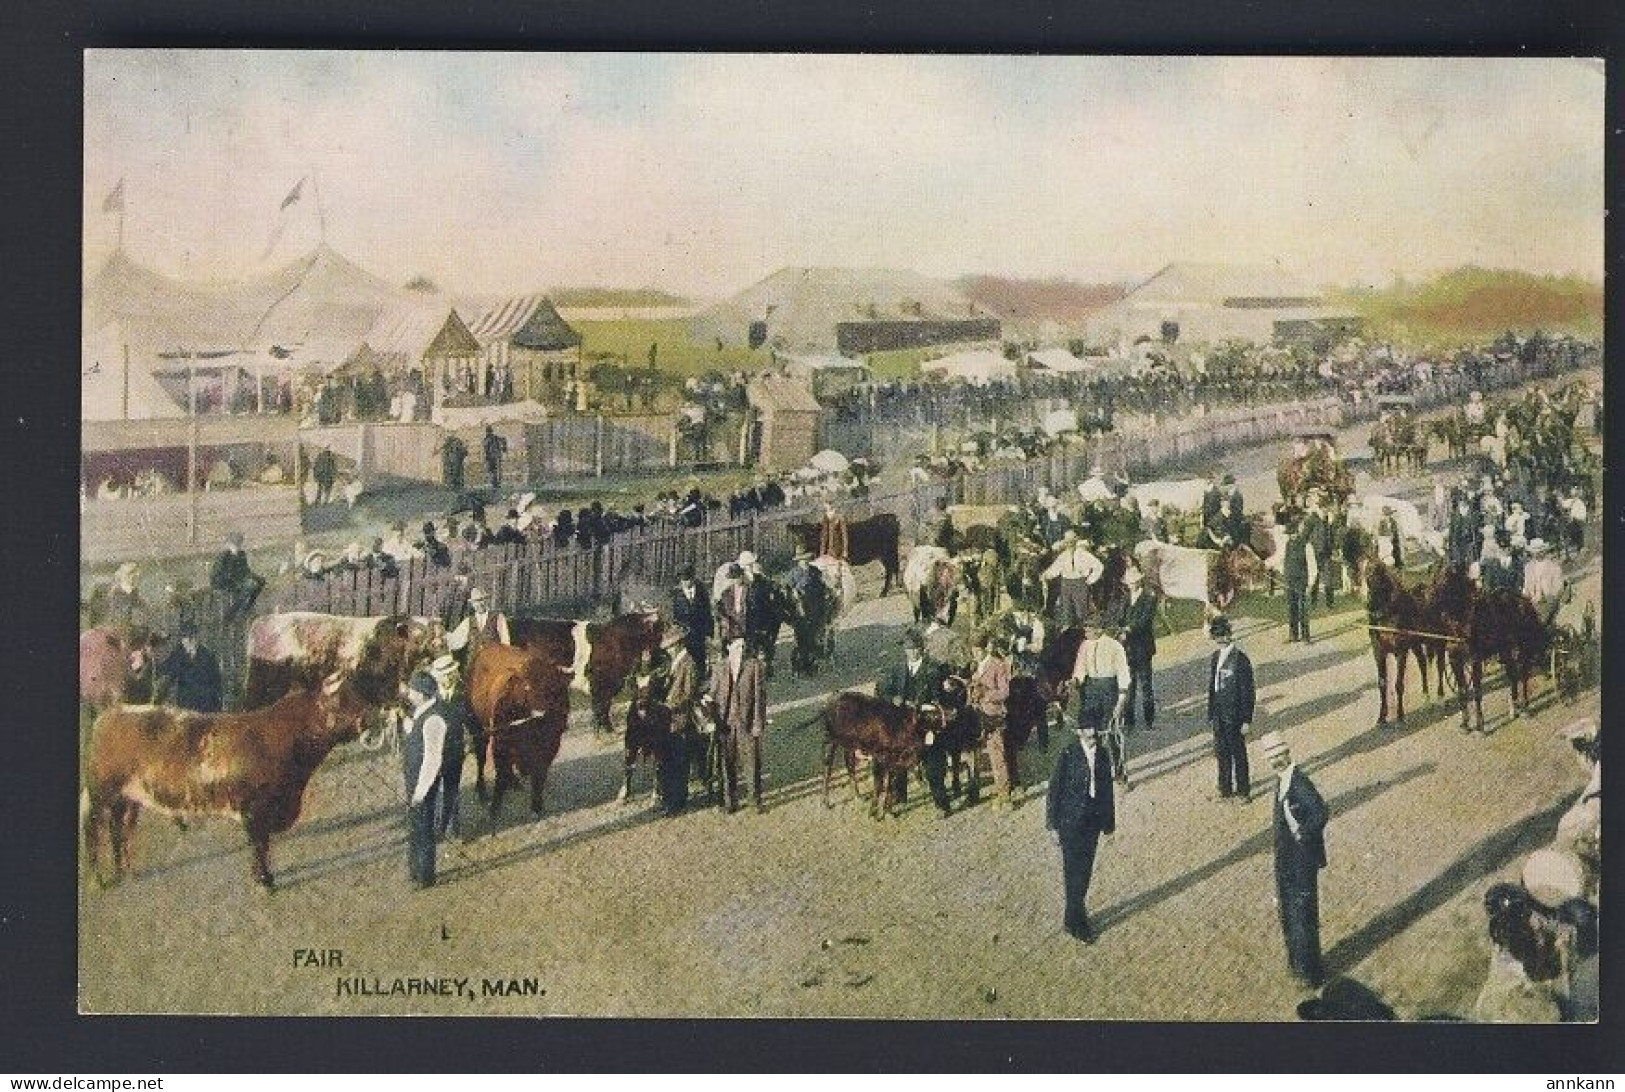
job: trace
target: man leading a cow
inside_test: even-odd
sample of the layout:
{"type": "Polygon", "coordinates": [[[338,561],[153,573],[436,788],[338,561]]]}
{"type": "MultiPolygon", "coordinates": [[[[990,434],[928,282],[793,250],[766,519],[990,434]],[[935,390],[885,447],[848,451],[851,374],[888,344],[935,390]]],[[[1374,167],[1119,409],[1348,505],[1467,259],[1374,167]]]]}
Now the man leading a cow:
{"type": "MultiPolygon", "coordinates": [[[[924,638],[912,629],[904,637],[902,662],[894,664],[878,682],[876,696],[895,705],[911,709],[918,713],[927,705],[941,706],[944,699],[943,689],[949,672],[926,655],[924,638]]],[[[922,759],[931,795],[940,815],[945,817],[951,812],[946,783],[948,756],[946,743],[932,731],[925,746],[922,759]]],[[[906,801],[907,781],[906,774],[898,774],[893,785],[893,797],[900,801],[906,801]]]]}
{"type": "Polygon", "coordinates": [[[410,880],[417,889],[432,886],[436,879],[437,806],[440,797],[451,733],[450,723],[440,702],[438,684],[428,671],[417,671],[409,681],[405,690],[410,712],[402,736],[403,773],[408,802],[408,871],[410,880]]]}

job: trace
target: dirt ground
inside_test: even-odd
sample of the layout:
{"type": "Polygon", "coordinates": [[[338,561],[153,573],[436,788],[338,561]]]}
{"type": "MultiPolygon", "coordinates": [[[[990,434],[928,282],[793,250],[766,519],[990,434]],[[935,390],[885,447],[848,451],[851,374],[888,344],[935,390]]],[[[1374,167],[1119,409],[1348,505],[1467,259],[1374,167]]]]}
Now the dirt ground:
{"type": "MultiPolygon", "coordinates": [[[[332,756],[311,785],[301,825],[272,846],[281,890],[267,897],[249,881],[247,845],[234,824],[211,820],[183,833],[161,818],[145,818],[132,879],[81,894],[80,999],[85,1012],[362,1014],[1287,1020],[1302,995],[1289,978],[1273,898],[1269,793],[1246,805],[1218,800],[1202,704],[1208,640],[1192,629],[1158,643],[1158,728],[1130,736],[1132,792],[1120,798],[1117,833],[1102,843],[1090,903],[1100,943],[1083,947],[1061,931],[1059,854],[1043,827],[1043,783],[1061,740],[1021,756],[1029,798],[1012,811],[982,803],[941,821],[918,790],[901,819],[873,822],[839,783],[829,811],[821,801],[821,732],[809,722],[830,692],[871,683],[897,649],[907,610],[901,595],[876,601],[876,580],[842,625],[834,673],[811,681],[774,677],[767,739],[768,812],[727,815],[702,806],[669,820],[649,809],[647,770],[630,805],[618,805],[619,744],[598,741],[577,715],[545,792],[546,816],[535,822],[515,796],[493,826],[465,781],[460,840],[442,848],[440,884],[420,893],[407,885],[401,776],[395,756],[349,750],[332,756]],[[357,996],[343,986],[357,979],[388,992],[398,979],[452,979],[448,995],[357,996]],[[311,966],[306,950],[341,951],[342,966],[311,966]]],[[[1238,611],[1238,637],[1257,665],[1261,730],[1282,729],[1330,805],[1329,866],[1321,876],[1322,934],[1329,970],[1364,981],[1408,1019],[1466,1013],[1488,966],[1480,896],[1546,842],[1586,776],[1557,729],[1600,708],[1596,692],[1560,704],[1543,679],[1536,713],[1508,723],[1499,685],[1486,701],[1492,736],[1461,734],[1452,704],[1414,699],[1404,727],[1374,728],[1377,698],[1361,604],[1345,597],[1314,616],[1312,645],[1286,645],[1279,601],[1256,601],[1238,611]]],[[[1252,508],[1274,500],[1275,445],[1229,458],[1252,508]]],[[[1600,573],[1593,553],[1565,615],[1600,597],[1600,573]]],[[[1374,482],[1374,491],[1421,496],[1433,479],[1374,482]]],[[[1361,455],[1365,429],[1341,437],[1345,452],[1361,455]]],[[[1254,796],[1270,783],[1254,746],[1254,796]]]]}

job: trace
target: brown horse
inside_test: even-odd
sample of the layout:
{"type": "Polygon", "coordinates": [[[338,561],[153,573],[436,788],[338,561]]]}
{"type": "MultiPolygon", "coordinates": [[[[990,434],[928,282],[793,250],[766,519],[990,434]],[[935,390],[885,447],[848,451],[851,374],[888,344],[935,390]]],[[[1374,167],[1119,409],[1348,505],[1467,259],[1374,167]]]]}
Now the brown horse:
{"type": "Polygon", "coordinates": [[[1429,622],[1435,631],[1452,637],[1448,645],[1449,666],[1461,701],[1462,728],[1483,730],[1483,664],[1492,657],[1499,661],[1507,678],[1511,716],[1516,717],[1529,702],[1529,681],[1535,672],[1545,667],[1552,634],[1534,605],[1517,592],[1505,589],[1483,591],[1471,581],[1463,565],[1446,565],[1435,571],[1428,588],[1429,622]]]}
{"type": "Polygon", "coordinates": [[[1393,688],[1396,724],[1404,724],[1404,699],[1408,659],[1414,655],[1419,666],[1424,696],[1429,694],[1428,671],[1430,659],[1437,655],[1442,663],[1444,642],[1428,637],[1430,621],[1424,586],[1409,586],[1393,568],[1380,562],[1370,561],[1363,574],[1366,586],[1370,644],[1376,664],[1380,698],[1377,727],[1387,726],[1388,718],[1390,682],[1393,688]],[[1395,662],[1395,670],[1390,677],[1389,658],[1395,662]]]}

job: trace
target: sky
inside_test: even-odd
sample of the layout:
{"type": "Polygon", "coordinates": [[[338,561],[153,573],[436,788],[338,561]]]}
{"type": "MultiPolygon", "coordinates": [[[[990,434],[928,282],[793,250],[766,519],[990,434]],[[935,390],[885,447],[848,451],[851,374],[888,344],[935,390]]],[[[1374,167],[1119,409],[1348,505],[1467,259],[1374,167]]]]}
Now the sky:
{"type": "Polygon", "coordinates": [[[421,274],[456,292],[516,292],[563,285],[656,286],[700,296],[725,296],[786,265],[892,266],[944,277],[980,273],[1093,280],[1143,278],[1171,260],[1273,263],[1316,284],[1385,283],[1470,263],[1599,277],[1604,267],[1604,66],[1590,59],[1151,58],[92,50],[85,55],[85,270],[95,270],[114,249],[118,217],[101,211],[109,191],[125,180],[125,251],[166,274],[201,279],[241,278],[306,252],[318,237],[317,192],[332,247],[396,284],[421,274]],[[302,199],[280,213],[279,203],[307,175],[302,199]]]}

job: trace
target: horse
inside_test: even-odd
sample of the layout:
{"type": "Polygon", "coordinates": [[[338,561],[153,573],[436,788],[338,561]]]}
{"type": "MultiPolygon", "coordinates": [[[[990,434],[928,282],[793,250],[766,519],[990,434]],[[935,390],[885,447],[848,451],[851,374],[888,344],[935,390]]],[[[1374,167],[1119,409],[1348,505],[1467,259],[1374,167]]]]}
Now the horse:
{"type": "Polygon", "coordinates": [[[1367,591],[1367,606],[1370,642],[1376,665],[1380,699],[1377,727],[1384,727],[1388,722],[1390,680],[1393,687],[1397,724],[1404,724],[1404,698],[1408,658],[1414,655],[1419,665],[1424,695],[1429,695],[1428,672],[1430,659],[1437,656],[1442,663],[1444,652],[1442,640],[1428,636],[1429,615],[1423,585],[1408,585],[1391,566],[1371,559],[1362,574],[1367,591]],[[1395,661],[1395,671],[1391,677],[1388,666],[1390,657],[1395,661]]]}

